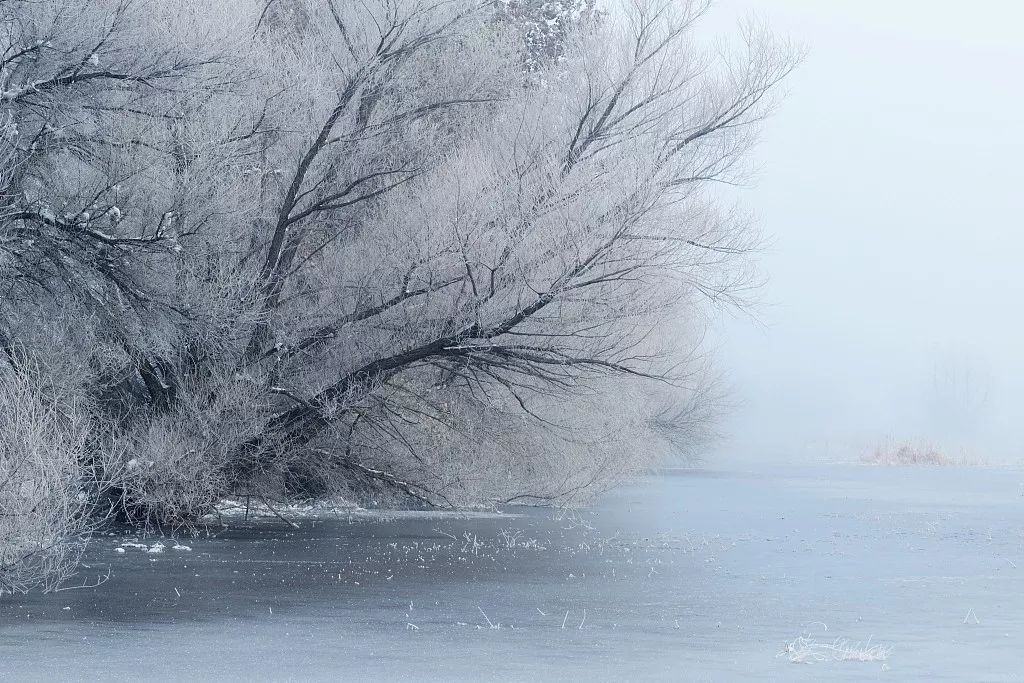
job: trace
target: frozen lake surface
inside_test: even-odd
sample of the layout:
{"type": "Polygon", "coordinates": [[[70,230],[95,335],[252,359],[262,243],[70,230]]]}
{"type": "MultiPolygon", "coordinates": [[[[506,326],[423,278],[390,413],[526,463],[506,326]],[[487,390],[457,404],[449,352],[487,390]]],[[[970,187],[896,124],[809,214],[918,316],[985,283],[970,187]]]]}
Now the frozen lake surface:
{"type": "Polygon", "coordinates": [[[80,579],[112,572],[102,587],[0,599],[0,680],[134,679],[417,680],[961,680],[1016,681],[1024,675],[1024,472],[974,468],[894,468],[831,465],[734,471],[675,470],[607,496],[594,510],[574,515],[529,509],[491,516],[399,516],[302,520],[297,531],[278,521],[234,522],[199,538],[104,536],[91,543],[80,579]],[[876,661],[836,661],[835,639],[888,656],[876,661]],[[784,647],[804,633],[812,639],[808,652],[826,659],[793,664],[784,647]],[[160,540],[163,552],[146,551],[160,540]]]}

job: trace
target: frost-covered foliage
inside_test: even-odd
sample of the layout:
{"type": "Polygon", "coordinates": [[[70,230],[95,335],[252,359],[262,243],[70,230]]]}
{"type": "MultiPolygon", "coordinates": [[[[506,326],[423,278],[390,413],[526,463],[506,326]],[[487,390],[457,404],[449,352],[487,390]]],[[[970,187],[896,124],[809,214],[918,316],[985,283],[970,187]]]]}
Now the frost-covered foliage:
{"type": "Polygon", "coordinates": [[[75,396],[46,405],[62,414],[83,414],[91,438],[82,447],[71,437],[53,471],[72,481],[83,467],[88,505],[105,507],[136,523],[189,524],[225,495],[311,497],[345,492],[368,499],[455,506],[496,502],[577,503],[670,452],[691,452],[708,436],[717,403],[698,344],[708,306],[739,302],[753,281],[747,257],[758,237],[738,212],[717,206],[711,185],[733,179],[795,57],[765,34],[750,31],[736,50],[703,49],[695,33],[704,4],[652,1],[605,14],[585,0],[550,3],[511,0],[499,8],[480,2],[257,0],[130,2],[121,0],[10,0],[0,5],[0,311],[0,343],[38,361],[43,349],[80,369],[75,396]]]}
{"type": "Polygon", "coordinates": [[[535,75],[557,66],[565,59],[575,37],[585,35],[598,29],[606,13],[600,10],[595,0],[502,0],[496,4],[498,20],[522,35],[522,60],[525,71],[530,75],[535,75]]]}

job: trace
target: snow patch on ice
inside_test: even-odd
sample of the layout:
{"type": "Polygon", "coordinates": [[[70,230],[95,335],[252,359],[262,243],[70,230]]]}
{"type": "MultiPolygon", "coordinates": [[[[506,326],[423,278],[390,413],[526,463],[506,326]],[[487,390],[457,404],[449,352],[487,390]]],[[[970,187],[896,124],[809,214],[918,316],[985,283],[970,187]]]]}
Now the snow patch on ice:
{"type": "Polygon", "coordinates": [[[279,520],[281,516],[288,520],[359,519],[370,521],[385,521],[409,519],[477,519],[520,518],[524,515],[491,510],[452,510],[442,509],[420,510],[387,510],[362,508],[348,501],[340,499],[312,504],[274,504],[272,508],[262,501],[251,500],[247,507],[246,500],[226,499],[217,508],[217,514],[207,518],[249,519],[266,521],[279,520]]]}
{"type": "Polygon", "coordinates": [[[149,547],[148,545],[142,543],[130,542],[124,542],[119,546],[123,549],[128,548],[132,548],[144,550],[148,551],[149,547]]]}

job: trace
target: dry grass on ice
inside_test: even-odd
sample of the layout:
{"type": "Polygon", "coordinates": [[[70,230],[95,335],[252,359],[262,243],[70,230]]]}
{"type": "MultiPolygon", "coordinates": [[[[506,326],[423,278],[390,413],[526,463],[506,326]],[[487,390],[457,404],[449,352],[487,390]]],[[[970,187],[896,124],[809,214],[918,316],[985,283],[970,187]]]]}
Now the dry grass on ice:
{"type": "Polygon", "coordinates": [[[960,448],[956,453],[925,442],[897,441],[886,441],[861,456],[861,462],[866,464],[892,466],[958,466],[985,465],[984,459],[976,457],[966,450],[960,448]]]}
{"type": "Polygon", "coordinates": [[[864,455],[862,459],[865,463],[881,465],[951,465],[955,462],[933,447],[903,443],[901,444],[887,444],[876,447],[873,452],[864,455]]]}

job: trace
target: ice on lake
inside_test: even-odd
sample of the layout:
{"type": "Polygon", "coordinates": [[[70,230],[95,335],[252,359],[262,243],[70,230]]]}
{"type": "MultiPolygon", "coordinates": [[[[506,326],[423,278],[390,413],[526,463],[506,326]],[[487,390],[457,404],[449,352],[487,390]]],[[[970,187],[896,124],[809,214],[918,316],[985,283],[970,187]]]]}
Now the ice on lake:
{"type": "Polygon", "coordinates": [[[508,514],[339,514],[323,520],[300,519],[296,530],[275,519],[227,520],[229,526],[192,539],[104,535],[91,543],[78,581],[110,576],[100,587],[0,599],[0,678],[17,680],[256,679],[291,680],[873,680],[1015,680],[1024,646],[1024,471],[960,467],[880,467],[831,465],[723,470],[671,470],[609,495],[591,511],[568,512],[515,508],[508,514]]]}

